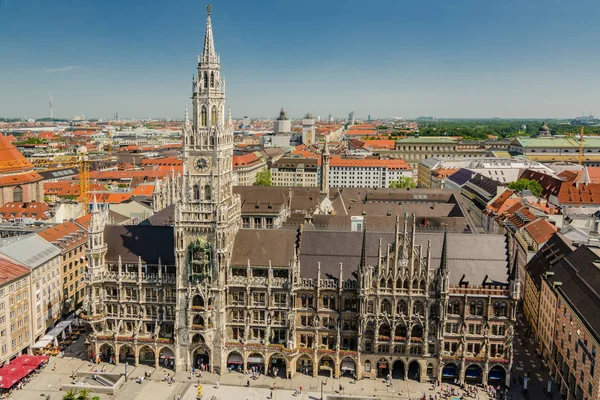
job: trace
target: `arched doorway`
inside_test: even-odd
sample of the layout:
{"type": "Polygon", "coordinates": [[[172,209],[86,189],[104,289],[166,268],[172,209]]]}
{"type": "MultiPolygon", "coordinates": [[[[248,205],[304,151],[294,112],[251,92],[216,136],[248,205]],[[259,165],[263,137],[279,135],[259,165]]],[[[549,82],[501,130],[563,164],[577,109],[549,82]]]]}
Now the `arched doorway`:
{"type": "Polygon", "coordinates": [[[341,376],[350,377],[354,377],[356,374],[356,362],[351,358],[347,357],[342,360],[341,364],[340,371],[341,376]]]}
{"type": "Polygon", "coordinates": [[[235,351],[229,353],[227,360],[227,369],[231,371],[242,372],[243,372],[243,357],[239,352],[235,351]]]}
{"type": "Polygon", "coordinates": [[[475,364],[472,364],[467,367],[465,371],[465,382],[471,384],[478,384],[482,383],[482,369],[479,365],[475,364]]]}
{"type": "Polygon", "coordinates": [[[452,383],[457,379],[458,375],[458,370],[457,366],[453,363],[448,363],[443,367],[442,372],[442,381],[445,382],[452,383]]]}
{"type": "Polygon", "coordinates": [[[408,378],[412,380],[420,381],[420,375],[421,373],[420,368],[421,368],[419,363],[417,362],[419,361],[413,361],[409,364],[408,371],[408,378]]]}
{"type": "Polygon", "coordinates": [[[303,374],[307,375],[312,376],[313,372],[313,362],[309,355],[303,354],[305,355],[300,356],[296,362],[296,371],[303,374]]]}
{"type": "Polygon", "coordinates": [[[403,362],[399,360],[398,360],[393,363],[392,372],[392,378],[395,379],[405,379],[405,366],[403,362]]]}
{"type": "Polygon", "coordinates": [[[286,378],[286,360],[283,355],[279,353],[274,353],[276,354],[271,355],[269,363],[269,368],[268,375],[275,377],[286,378]]]}
{"type": "Polygon", "coordinates": [[[493,367],[489,370],[488,377],[488,384],[496,386],[499,385],[504,386],[506,382],[506,373],[505,369],[501,366],[497,365],[493,367]]]}
{"type": "Polygon", "coordinates": [[[255,371],[264,374],[265,370],[265,360],[263,355],[259,353],[251,353],[247,360],[247,369],[251,371],[255,371]]]}
{"type": "Polygon", "coordinates": [[[208,350],[204,346],[200,346],[193,351],[192,356],[193,363],[194,368],[200,369],[202,371],[210,371],[210,358],[208,350]]]}
{"type": "Polygon", "coordinates": [[[145,345],[147,346],[142,346],[139,351],[139,363],[145,365],[151,366],[154,367],[156,359],[154,350],[149,346],[145,345]]]}
{"type": "Polygon", "coordinates": [[[101,345],[99,350],[99,354],[101,361],[108,362],[114,362],[115,354],[115,352],[113,346],[105,343],[101,345]]]}
{"type": "Polygon", "coordinates": [[[164,346],[159,352],[159,363],[166,368],[174,369],[175,367],[175,358],[173,350],[169,347],[164,346]]]}
{"type": "Polygon", "coordinates": [[[135,351],[132,346],[125,344],[120,346],[119,353],[119,363],[128,363],[131,365],[135,365],[136,359],[135,355],[135,351]]]}
{"type": "Polygon", "coordinates": [[[380,378],[387,378],[387,375],[388,377],[390,371],[389,366],[389,362],[385,359],[380,359],[377,363],[377,377],[380,378]]]}
{"type": "Polygon", "coordinates": [[[328,356],[324,356],[320,359],[319,364],[319,368],[318,375],[332,378],[334,374],[335,363],[333,359],[328,356]]]}

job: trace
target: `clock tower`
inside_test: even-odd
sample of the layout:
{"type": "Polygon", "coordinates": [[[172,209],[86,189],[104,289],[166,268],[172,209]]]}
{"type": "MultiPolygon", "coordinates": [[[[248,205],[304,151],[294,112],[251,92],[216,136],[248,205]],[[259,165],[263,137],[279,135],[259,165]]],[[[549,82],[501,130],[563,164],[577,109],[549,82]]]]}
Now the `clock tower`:
{"type": "Polygon", "coordinates": [[[177,353],[175,357],[177,364],[189,369],[200,361],[218,371],[223,364],[220,349],[225,333],[225,292],[227,267],[229,263],[235,235],[239,227],[241,205],[239,196],[233,195],[232,188],[233,125],[229,114],[225,120],[225,82],[220,73],[220,59],[215,51],[210,13],[209,7],[202,55],[198,56],[197,75],[192,78],[192,117],[191,122],[186,108],[183,136],[183,169],[182,192],[174,210],[178,298],[176,310],[177,315],[175,329],[180,343],[176,343],[177,353]],[[203,318],[204,322],[202,329],[191,329],[193,319],[203,318]],[[197,302],[203,303],[203,310],[198,312],[197,302]],[[213,343],[210,349],[204,343],[213,343]]]}

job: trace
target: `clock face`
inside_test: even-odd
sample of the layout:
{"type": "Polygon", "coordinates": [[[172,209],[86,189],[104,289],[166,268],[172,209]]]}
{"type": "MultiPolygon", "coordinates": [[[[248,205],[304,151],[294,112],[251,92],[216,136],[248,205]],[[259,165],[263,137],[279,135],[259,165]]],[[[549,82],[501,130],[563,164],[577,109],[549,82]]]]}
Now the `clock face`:
{"type": "Polygon", "coordinates": [[[194,168],[199,172],[205,172],[209,170],[210,166],[210,159],[207,157],[203,156],[199,156],[194,159],[194,168]]]}

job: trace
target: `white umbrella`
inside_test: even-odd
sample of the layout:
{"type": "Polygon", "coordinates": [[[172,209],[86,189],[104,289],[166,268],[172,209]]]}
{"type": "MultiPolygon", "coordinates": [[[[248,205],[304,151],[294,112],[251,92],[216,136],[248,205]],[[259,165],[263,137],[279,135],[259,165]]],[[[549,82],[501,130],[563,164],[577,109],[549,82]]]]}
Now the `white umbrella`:
{"type": "Polygon", "coordinates": [[[72,324],[70,324],[69,323],[68,328],[69,333],[72,333],[72,324]]]}
{"type": "Polygon", "coordinates": [[[57,347],[59,346],[57,337],[55,337],[54,340],[54,346],[57,347]]]}
{"type": "Polygon", "coordinates": [[[66,339],[66,335],[64,329],[61,333],[62,340],[65,340],[66,339]]]}

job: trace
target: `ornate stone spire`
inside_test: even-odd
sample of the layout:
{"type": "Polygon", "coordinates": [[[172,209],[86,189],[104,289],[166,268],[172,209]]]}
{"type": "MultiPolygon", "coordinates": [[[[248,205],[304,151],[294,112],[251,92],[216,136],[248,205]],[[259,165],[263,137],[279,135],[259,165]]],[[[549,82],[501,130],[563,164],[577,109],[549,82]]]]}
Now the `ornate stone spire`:
{"type": "Polygon", "coordinates": [[[209,4],[207,7],[207,15],[208,13],[207,19],[205,35],[204,46],[203,53],[201,58],[204,63],[217,63],[217,56],[215,51],[211,20],[210,15],[211,10],[211,6],[209,4]]]}

